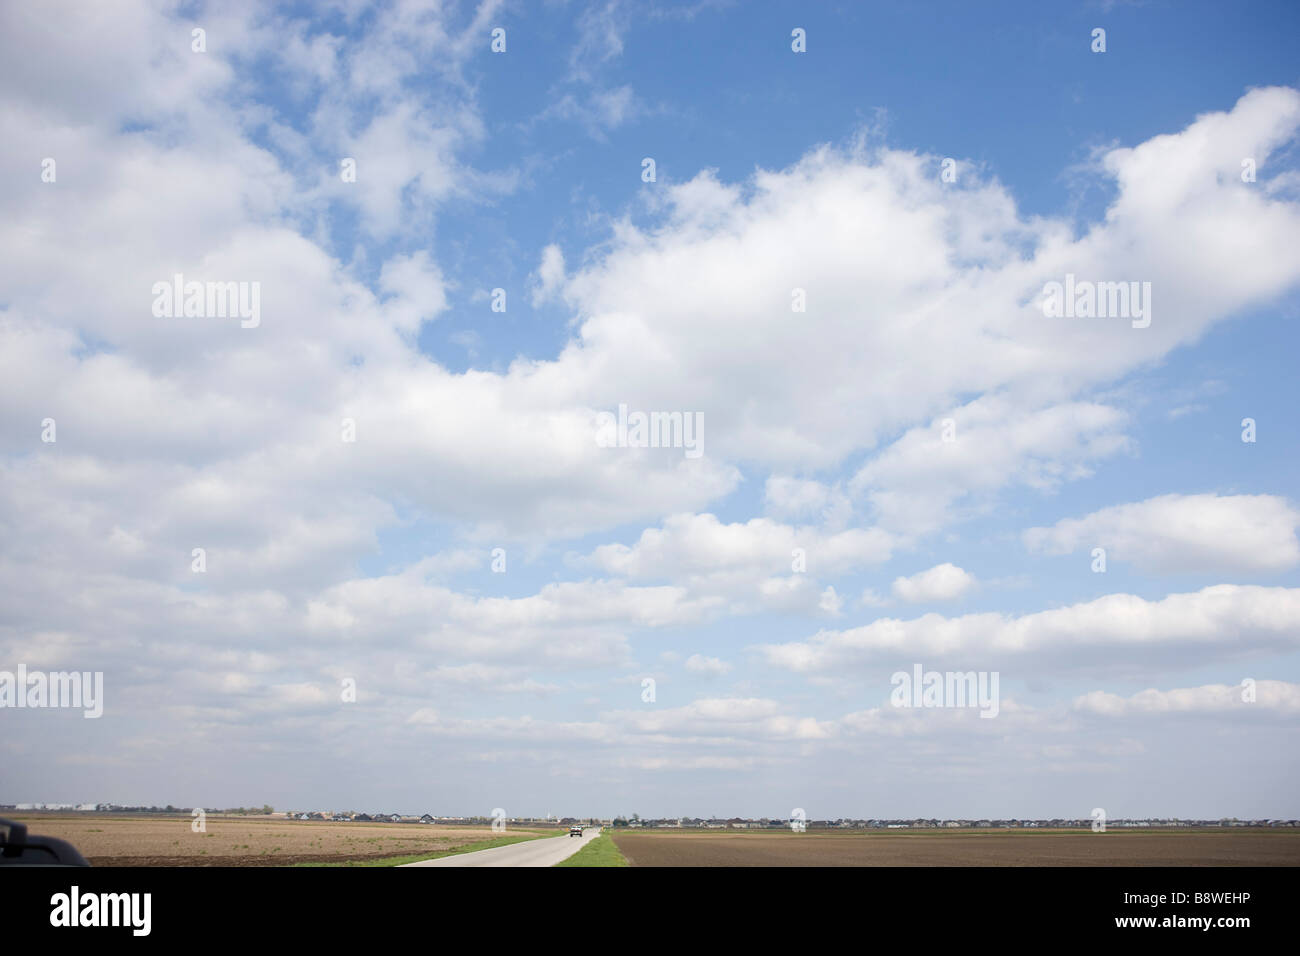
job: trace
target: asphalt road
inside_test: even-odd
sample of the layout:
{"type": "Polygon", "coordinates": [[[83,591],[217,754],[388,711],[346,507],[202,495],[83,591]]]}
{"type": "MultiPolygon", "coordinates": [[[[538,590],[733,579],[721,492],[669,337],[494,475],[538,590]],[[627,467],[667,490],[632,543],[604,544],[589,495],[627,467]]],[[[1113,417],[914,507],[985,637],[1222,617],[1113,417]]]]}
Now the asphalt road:
{"type": "Polygon", "coordinates": [[[572,837],[566,834],[556,837],[530,840],[514,844],[407,864],[402,866],[415,867],[549,867],[567,858],[600,833],[599,827],[585,830],[581,839],[572,837]]]}

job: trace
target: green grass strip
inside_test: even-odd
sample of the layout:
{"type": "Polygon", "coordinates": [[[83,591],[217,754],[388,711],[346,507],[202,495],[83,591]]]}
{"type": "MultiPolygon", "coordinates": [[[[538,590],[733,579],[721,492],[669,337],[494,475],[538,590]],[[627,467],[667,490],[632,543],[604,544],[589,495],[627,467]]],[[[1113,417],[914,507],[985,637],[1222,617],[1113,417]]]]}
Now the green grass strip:
{"type": "Polygon", "coordinates": [[[626,867],[628,863],[609,835],[603,834],[589,841],[575,854],[555,865],[559,867],[626,867]]]}

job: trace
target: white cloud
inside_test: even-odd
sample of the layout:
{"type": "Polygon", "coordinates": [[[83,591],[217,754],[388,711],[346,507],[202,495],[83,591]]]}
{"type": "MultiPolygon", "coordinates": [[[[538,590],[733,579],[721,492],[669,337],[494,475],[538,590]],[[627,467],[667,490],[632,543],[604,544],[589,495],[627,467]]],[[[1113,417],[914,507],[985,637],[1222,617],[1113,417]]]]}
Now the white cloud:
{"type": "Polygon", "coordinates": [[[1300,714],[1300,685],[1281,681],[1257,680],[1254,689],[1254,700],[1245,699],[1243,685],[1212,685],[1163,691],[1156,689],[1148,689],[1126,697],[1102,691],[1095,691],[1079,697],[1074,702],[1074,709],[1109,717],[1163,714],[1205,714],[1220,715],[1228,713],[1248,714],[1257,711],[1294,715],[1300,714]]]}
{"type": "Polygon", "coordinates": [[[567,93],[538,114],[526,127],[554,118],[576,122],[584,126],[588,134],[599,141],[604,141],[606,132],[615,129],[642,112],[644,108],[629,85],[608,89],[597,89],[581,94],[567,93]]]}
{"type": "Polygon", "coordinates": [[[713,677],[724,675],[732,670],[732,665],[715,657],[709,657],[699,654],[692,654],[684,663],[685,669],[692,673],[713,677]]]}
{"type": "Polygon", "coordinates": [[[815,518],[832,527],[839,527],[846,523],[852,513],[852,503],[839,487],[832,487],[817,481],[777,475],[772,475],[766,480],[764,500],[767,511],[778,518],[791,519],[815,518]]]}
{"type": "MultiPolygon", "coordinates": [[[[1050,491],[1126,447],[1121,411],[1067,396],[1161,355],[1237,309],[1276,294],[1300,274],[1283,250],[1300,227],[1296,204],[1221,185],[1198,188],[1178,218],[1215,223],[1215,230],[1185,229],[1176,243],[1146,236],[1143,255],[1197,257],[1186,237],[1234,228],[1239,238],[1212,257],[1168,264],[1181,276],[1176,291],[1163,293],[1170,317],[1143,330],[1045,323],[1024,300],[1044,276],[1094,263],[1098,273],[1138,271],[1122,214],[1076,242],[1061,223],[1018,220],[1007,194],[995,183],[942,191],[919,156],[889,149],[868,155],[819,149],[786,171],[760,171],[746,190],[703,177],[663,189],[668,201],[662,225],[648,233],[620,224],[607,250],[565,281],[579,318],[577,337],[552,361],[517,361],[504,372],[452,374],[416,354],[404,334],[427,310],[410,295],[379,300],[313,243],[273,223],[284,194],[306,211],[311,204],[272,156],[236,135],[216,150],[175,151],[145,137],[126,145],[103,131],[77,147],[99,156],[97,190],[55,192],[47,204],[9,197],[0,255],[9,308],[0,327],[0,396],[17,422],[52,415],[104,463],[142,452],[168,458],[179,450],[242,486],[237,497],[327,508],[363,489],[381,500],[404,500],[433,518],[560,537],[705,507],[737,488],[743,464],[831,465],[903,431],[902,436],[866,461],[850,491],[876,510],[884,528],[916,534],[943,526],[963,499],[991,495],[1010,481],[1050,491]],[[263,281],[262,327],[238,337],[212,323],[159,323],[141,305],[152,282],[177,270],[263,281]],[[622,402],[641,408],[700,410],[709,422],[708,454],[698,461],[593,446],[594,413],[622,402]],[[808,318],[795,324],[783,312],[796,285],[810,293],[808,318]],[[345,414],[358,421],[357,455],[335,441],[345,414]],[[956,420],[956,442],[943,445],[931,423],[948,411],[956,420]],[[81,334],[109,343],[111,350],[77,358],[81,334]],[[973,391],[987,394],[953,410],[952,397],[973,391]],[[87,246],[87,237],[112,233],[113,247],[87,246]],[[842,428],[844,407],[862,410],[852,429],[842,428]],[[987,237],[968,250],[967,224],[987,237]],[[273,447],[264,440],[266,420],[278,422],[273,447]],[[1039,244],[1036,260],[1022,256],[1024,244],[1039,244]],[[890,221],[888,239],[869,224],[890,221]]],[[[1293,129],[1294,90],[1249,93],[1234,114],[1234,136],[1261,155],[1293,129]]],[[[40,139],[58,118],[19,110],[0,119],[13,142],[40,139]]],[[[419,282],[433,294],[436,264],[411,255],[390,268],[390,281],[419,282]]],[[[31,436],[13,423],[0,436],[6,452],[26,454],[31,436]]],[[[820,518],[843,522],[846,502],[828,489],[820,518]]],[[[800,487],[784,500],[778,483],[772,502],[803,508],[818,492],[800,487]]],[[[1127,154],[1116,163],[1130,189],[1145,189],[1127,154]]],[[[128,469],[104,476],[126,496],[128,469]]],[[[375,217],[394,214],[376,197],[375,217]]],[[[1118,200],[1134,216],[1146,208],[1118,200]]],[[[199,96],[195,110],[218,109],[199,96]]]]}
{"type": "Polygon", "coordinates": [[[1198,571],[1224,574],[1280,571],[1300,564],[1300,543],[1296,534],[1300,513],[1283,497],[1266,495],[1167,494],[1134,503],[1104,508],[1078,519],[1063,519],[1053,526],[1027,529],[1022,538],[1031,553],[1066,554],[1103,547],[1109,560],[1129,562],[1146,571],[1198,571]]]}
{"type": "Polygon", "coordinates": [[[383,291],[394,296],[397,301],[387,304],[387,310],[393,324],[407,332],[417,331],[421,321],[435,317],[447,308],[445,284],[442,274],[426,252],[421,251],[407,256],[397,256],[386,261],[380,273],[379,284],[383,291]]]}
{"type": "Polygon", "coordinates": [[[635,110],[635,97],[630,86],[625,85],[612,89],[599,91],[593,95],[592,103],[595,108],[597,116],[604,126],[611,128],[619,126],[629,118],[635,110]]]}
{"type": "Polygon", "coordinates": [[[1091,476],[1095,463],[1127,449],[1131,442],[1121,433],[1128,417],[1118,409],[1095,403],[1070,403],[1035,409],[1019,406],[1003,397],[980,398],[950,413],[951,426],[942,418],[929,425],[912,429],[861,468],[849,485],[873,505],[880,523],[887,529],[912,533],[933,532],[961,515],[954,508],[963,501],[971,512],[986,508],[989,496],[1011,483],[1044,492],[1054,491],[1063,483],[1091,476]],[[952,440],[945,440],[945,428],[951,427],[952,440]]]}
{"type": "Polygon", "coordinates": [[[723,524],[713,514],[680,514],[667,517],[660,528],[647,528],[633,545],[613,544],[598,546],[588,560],[609,574],[639,581],[668,581],[685,588],[691,595],[728,600],[733,614],[763,609],[838,614],[842,603],[832,587],[819,587],[818,581],[887,561],[900,540],[878,529],[851,529],[835,532],[812,527],[795,527],[759,517],[744,523],[723,524]]]}
{"type": "Polygon", "coordinates": [[[838,595],[833,586],[827,586],[822,593],[819,602],[819,609],[830,616],[839,616],[843,607],[843,599],[838,595]]]}
{"type": "Polygon", "coordinates": [[[941,657],[954,662],[985,662],[1039,655],[1045,664],[1087,671],[1138,666],[1155,661],[1167,668],[1188,667],[1194,662],[1231,660],[1264,650],[1293,650],[1300,645],[1300,589],[1220,585],[1151,602],[1129,594],[1112,594],[1090,601],[1016,617],[998,613],[978,613],[949,618],[934,613],[910,620],[882,618],[861,627],[839,631],[821,631],[807,641],[760,645],[760,649],[771,665],[806,673],[832,672],[905,656],[941,657]],[[1117,660],[1115,652],[1122,650],[1126,657],[1117,660]]]}
{"type": "Polygon", "coordinates": [[[537,275],[537,283],[532,292],[531,299],[535,307],[551,299],[562,286],[565,279],[565,264],[561,249],[555,243],[544,247],[537,275]]]}
{"type": "Polygon", "coordinates": [[[628,29],[630,16],[627,6],[618,0],[607,0],[584,9],[578,20],[578,39],[569,56],[570,74],[571,79],[590,79],[594,71],[609,61],[620,57],[624,48],[624,37],[628,29]]]}
{"type": "Polygon", "coordinates": [[[796,548],[805,551],[808,572],[831,575],[887,560],[898,539],[877,529],[853,529],[830,534],[811,527],[794,527],[758,517],[744,523],[723,524],[713,514],[680,514],[666,518],[661,528],[647,528],[633,546],[605,545],[597,548],[592,557],[606,571],[637,579],[671,577],[688,574],[707,574],[734,569],[753,569],[765,574],[788,573],[792,568],[792,553],[796,548]]]}
{"type": "MultiPolygon", "coordinates": [[[[808,741],[830,738],[835,732],[834,723],[788,714],[779,701],[760,698],[702,698],[677,708],[643,708],[639,710],[615,710],[601,713],[599,721],[559,722],[524,717],[514,718],[449,718],[430,708],[422,708],[410,714],[407,722],[419,726],[422,731],[457,736],[561,742],[580,740],[638,747],[671,744],[717,745],[768,740],[808,741]]],[[[696,759],[679,754],[679,759],[696,759]]]]}
{"type": "Polygon", "coordinates": [[[830,724],[807,717],[797,717],[783,712],[783,705],[776,700],[757,698],[705,698],[677,708],[614,712],[603,716],[606,720],[625,726],[629,732],[640,734],[670,735],[691,738],[729,739],[751,737],[778,739],[822,739],[834,733],[830,724]]]}
{"type": "MultiPolygon", "coordinates": [[[[424,247],[447,200],[496,197],[516,186],[515,173],[472,170],[466,157],[488,137],[473,83],[461,75],[503,7],[489,1],[464,18],[440,6],[398,2],[352,18],[347,40],[250,8],[208,10],[209,55],[189,54],[187,24],[151,4],[114,3],[112,11],[0,5],[1,140],[41,145],[61,161],[58,188],[41,185],[22,150],[0,154],[0,528],[0,652],[26,660],[103,664],[144,761],[202,746],[211,754],[286,754],[285,738],[363,758],[372,738],[353,723],[492,740],[620,742],[661,735],[678,749],[638,756],[657,765],[752,767],[754,754],[682,751],[678,740],[723,749],[738,741],[831,742],[842,725],[771,700],[725,700],[575,720],[457,714],[458,693],[550,694],[536,673],[630,666],[638,632],[694,625],[758,608],[843,612],[830,578],[883,564],[899,549],[1017,485],[1052,493],[1129,447],[1126,416],[1091,393],[1201,337],[1216,323],[1295,287],[1300,206],[1284,189],[1244,189],[1235,175],[1241,154],[1264,160],[1293,140],[1300,109],[1295,90],[1263,89],[1175,134],[1106,154],[1100,166],[1118,188],[1104,219],[1082,237],[1069,219],[1023,217],[1005,186],[970,175],[954,190],[937,183],[932,157],[895,149],[815,149],[792,165],[729,184],[707,171],[680,182],[665,163],[649,219],[617,222],[607,241],[576,252],[570,274],[556,245],[544,251],[537,282],[572,307],[572,337],[555,357],[454,374],[419,350],[413,331],[448,308],[449,272],[424,247]],[[491,596],[444,580],[477,567],[458,542],[523,538],[543,550],[569,537],[652,524],[632,545],[582,545],[607,579],[548,583],[516,596],[491,596]],[[1043,282],[1066,273],[1151,279],[1157,310],[1151,328],[1045,322],[1032,301],[1043,282]],[[148,311],[150,284],[175,274],[262,282],[263,324],[251,333],[205,321],[158,321],[148,311]],[[594,447],[593,416],[624,401],[637,408],[701,410],[711,435],[704,460],[594,447]],[[388,532],[413,527],[453,539],[441,557],[363,576],[362,562],[393,559],[388,532]],[[721,520],[705,512],[768,469],[767,518],[721,520]],[[281,57],[290,76],[262,101],[250,65],[281,57]],[[334,250],[334,207],[356,212],[358,249],[334,250]],[[366,709],[340,715],[336,679],[355,674],[366,709]],[[58,445],[41,445],[35,422],[58,419],[58,445]],[[931,423],[954,417],[957,442],[941,444],[931,423]],[[192,547],[208,549],[206,577],[188,570],[192,547]],[[357,158],[357,182],[340,181],[338,159],[357,158]],[[357,420],[357,443],[339,441],[340,418],[357,420]],[[789,313],[794,287],[808,292],[808,313],[789,313]],[[791,570],[793,548],[806,549],[808,574],[791,570]]],[[[812,672],[849,668],[871,654],[1047,652],[1074,666],[1105,649],[1220,658],[1293,646],[1298,627],[1294,591],[1226,587],[1149,602],[1125,594],[1032,615],[889,620],[765,650],[773,661],[812,672]]],[[[627,8],[604,5],[584,17],[571,69],[584,77],[621,55],[627,8]]],[[[613,84],[576,97],[605,127],[628,121],[640,106],[630,87],[613,84]]]]}
{"type": "Polygon", "coordinates": [[[973,575],[950,563],[943,563],[909,577],[899,577],[894,580],[892,590],[895,597],[910,603],[924,603],[955,600],[968,594],[975,586],[976,582],[973,575]]]}

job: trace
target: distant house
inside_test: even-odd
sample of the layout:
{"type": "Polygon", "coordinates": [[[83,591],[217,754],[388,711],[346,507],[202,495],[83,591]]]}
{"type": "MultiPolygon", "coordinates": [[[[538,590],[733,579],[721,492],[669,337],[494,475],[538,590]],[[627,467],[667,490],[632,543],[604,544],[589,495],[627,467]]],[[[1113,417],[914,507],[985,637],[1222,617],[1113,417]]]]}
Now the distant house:
{"type": "Polygon", "coordinates": [[[431,824],[435,823],[435,818],[431,814],[425,813],[419,818],[419,822],[423,824],[431,824]]]}
{"type": "Polygon", "coordinates": [[[369,814],[363,813],[359,813],[352,817],[353,821],[368,822],[373,819],[369,814]]]}

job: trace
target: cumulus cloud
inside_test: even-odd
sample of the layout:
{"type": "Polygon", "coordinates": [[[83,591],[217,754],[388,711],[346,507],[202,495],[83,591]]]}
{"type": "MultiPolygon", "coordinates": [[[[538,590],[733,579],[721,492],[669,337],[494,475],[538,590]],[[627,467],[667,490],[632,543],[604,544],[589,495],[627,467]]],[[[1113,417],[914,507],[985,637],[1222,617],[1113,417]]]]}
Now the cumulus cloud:
{"type": "MultiPolygon", "coordinates": [[[[1094,393],[1296,286],[1300,206],[1285,188],[1245,188],[1236,174],[1242,154],[1264,160],[1295,143],[1300,93],[1262,88],[1174,133],[1101,154],[1096,171],[1116,187],[1105,216],[1081,236],[1067,218],[1024,216],[1007,186],[973,173],[952,189],[933,176],[934,157],[901,148],[816,147],[789,165],[727,183],[710,170],[662,180],[646,217],[622,219],[567,266],[557,244],[543,250],[536,290],[572,310],[559,350],[458,374],[420,350],[419,326],[450,311],[455,273],[426,246],[449,202],[495,200],[519,185],[514,171],[470,167],[488,132],[467,67],[502,5],[488,1],[464,17],[443,6],[395,3],[349,19],[349,37],[247,8],[208,11],[209,55],[190,55],[184,21],[149,3],[59,12],[16,3],[0,7],[1,140],[41,145],[61,162],[58,186],[39,184],[23,151],[0,154],[0,560],[0,650],[28,661],[102,663],[136,728],[125,756],[230,739],[274,753],[272,712],[301,740],[365,740],[337,708],[337,680],[356,675],[374,718],[420,732],[544,739],[557,725],[586,740],[614,741],[614,728],[693,739],[832,740],[836,725],[774,701],[739,699],[573,720],[463,714],[429,690],[548,694],[554,671],[631,665],[641,635],[759,609],[844,614],[838,578],[883,565],[915,539],[989,506],[1010,487],[1052,495],[1133,447],[1122,407],[1094,393]],[[1034,297],[1067,272],[1103,279],[1141,276],[1156,287],[1152,326],[1045,320],[1034,297]],[[462,549],[487,539],[585,551],[597,579],[519,584],[511,595],[487,594],[462,549]],[[669,449],[597,448],[595,416],[626,401],[632,408],[701,411],[708,421],[707,455],[691,461],[669,449]],[[263,316],[258,329],[150,314],[151,284],[173,277],[260,282],[263,316]],[[749,518],[731,494],[764,481],[765,517],[749,518]],[[808,311],[790,320],[793,289],[806,292],[808,311]],[[41,443],[38,423],[57,420],[58,442],[41,443]],[[355,183],[339,178],[342,157],[357,160],[355,183]],[[189,564],[196,547],[208,553],[202,577],[189,564]],[[355,421],[356,442],[340,440],[341,420],[355,421]],[[284,76],[243,69],[270,59],[284,76]]],[[[865,656],[948,652],[1073,655],[1074,664],[1107,649],[1151,649],[1167,663],[1292,647],[1299,617],[1293,590],[1228,586],[1152,601],[1122,594],[1035,614],[884,620],[763,649],[771,663],[812,674],[853,667],[865,656]]],[[[1262,526],[1292,513],[1261,502],[1231,505],[1193,533],[1118,544],[1141,562],[1183,551],[1206,558],[1216,529],[1237,520],[1226,559],[1241,569],[1293,567],[1295,542],[1262,526]]],[[[628,8],[610,3],[583,14],[569,68],[578,83],[621,56],[628,8]]],[[[611,127],[637,108],[631,87],[615,85],[578,98],[611,127]]],[[[1035,546],[1065,549],[1122,519],[1093,516],[1043,531],[1035,546]]],[[[1133,520],[1155,529],[1168,519],[1147,508],[1133,520]]]]}
{"type": "Polygon", "coordinates": [[[1076,710],[1107,717],[1184,714],[1200,714],[1219,715],[1231,713],[1242,714],[1261,712],[1295,716],[1300,713],[1300,685],[1283,681],[1253,680],[1249,693],[1244,685],[1208,685],[1164,691],[1151,688],[1126,697],[1102,691],[1095,691],[1078,697],[1073,705],[1076,710]]]}
{"type": "Polygon", "coordinates": [[[872,505],[882,527],[912,534],[933,532],[961,516],[986,509],[993,495],[1011,483],[1046,493],[1056,490],[1061,484],[1091,476],[1096,463],[1130,448],[1130,441],[1123,433],[1128,417],[1119,409],[1096,403],[1069,403],[1031,410],[1018,407],[1004,398],[994,397],[974,401],[925,427],[913,428],[861,468],[849,485],[872,505]]]}
{"type": "Polygon", "coordinates": [[[565,266],[562,252],[557,245],[551,244],[544,248],[537,274],[537,283],[532,293],[533,306],[538,306],[553,297],[563,284],[565,276],[565,266]]]}
{"type": "MultiPolygon", "coordinates": [[[[56,192],[51,203],[11,196],[0,248],[8,292],[0,395],[20,419],[53,415],[102,460],[144,448],[167,457],[178,447],[256,487],[240,495],[301,500],[304,485],[347,499],[359,490],[409,502],[433,518],[563,537],[705,507],[736,489],[744,466],[832,466],[854,452],[869,455],[848,490],[890,531],[923,534],[960,515],[952,506],[1017,483],[1050,492],[1128,447],[1122,411],[1071,397],[1193,340],[1211,323],[1284,290],[1300,273],[1283,251],[1300,226],[1296,205],[1221,181],[1195,130],[1172,136],[1162,146],[1199,185],[1177,212],[1181,241],[1138,243],[1150,262],[1133,260],[1129,214],[1159,232],[1159,216],[1122,190],[1116,213],[1084,239],[1072,240],[1064,223],[1020,219],[1002,186],[984,182],[949,191],[924,172],[928,158],[894,149],[857,153],[818,149],[785,171],[759,170],[745,191],[703,175],[666,189],[662,221],[649,231],[621,224],[603,253],[567,278],[578,334],[553,361],[517,361],[504,371],[454,374],[416,356],[406,334],[440,304],[434,263],[406,254],[387,269],[390,284],[405,280],[410,293],[382,299],[308,240],[275,224],[277,176],[292,198],[294,176],[272,155],[237,136],[220,150],[176,153],[146,136],[128,145],[102,130],[80,147],[98,156],[100,189],[56,192]],[[1095,323],[1048,323],[1027,298],[1045,277],[1086,268],[1102,275],[1132,271],[1180,277],[1163,295],[1167,315],[1143,331],[1095,323]],[[146,309],[149,284],[174,272],[260,280],[264,295],[262,326],[239,336],[213,322],[159,323],[146,309]],[[708,454],[692,461],[646,449],[596,449],[593,418],[623,401],[636,408],[700,410],[709,422],[708,454]],[[1240,237],[1206,257],[1183,238],[1226,231],[1240,237]],[[363,453],[352,456],[336,440],[341,417],[355,417],[363,453]],[[796,286],[810,295],[806,322],[791,323],[782,312],[796,286]],[[87,248],[85,236],[113,232],[119,240],[111,249],[87,248]],[[840,427],[845,406],[862,410],[852,430],[840,427]],[[268,415],[279,423],[273,448],[262,439],[268,415]],[[943,442],[940,421],[954,418],[956,441],[943,442]],[[139,205],[148,215],[123,219],[115,210],[139,205]],[[110,347],[85,355],[85,337],[110,347]],[[46,395],[41,382],[59,381],[59,395],[46,395]],[[955,395],[989,393],[955,407],[955,395]],[[887,238],[870,223],[891,222],[887,238]]],[[[1294,133],[1296,92],[1276,89],[1250,92],[1229,116],[1240,147],[1264,155],[1294,133]]],[[[1139,151],[1121,151],[1106,168],[1153,203],[1144,175],[1154,176],[1139,151]]],[[[38,139],[60,112],[5,113],[7,138],[38,139]]],[[[816,488],[780,489],[771,495],[778,508],[821,505],[816,488]]],[[[32,439],[11,425],[0,438],[9,454],[24,454],[32,439]]],[[[828,490],[820,510],[845,515],[844,502],[828,490]]],[[[200,94],[197,109],[221,109],[200,94]]]]}
{"type": "Polygon", "coordinates": [[[779,701],[761,698],[700,698],[678,708],[603,711],[596,722],[558,722],[528,718],[451,718],[431,708],[422,708],[410,714],[407,721],[431,732],[450,735],[562,741],[582,740],[621,743],[663,744],[668,743],[728,744],[760,740],[818,740],[834,734],[834,724],[788,713],[779,701]]]}
{"type": "Polygon", "coordinates": [[[833,586],[827,586],[822,593],[819,602],[819,609],[830,616],[839,616],[843,607],[843,599],[838,595],[833,586]]]}
{"type": "MultiPolygon", "coordinates": [[[[651,395],[700,396],[687,404],[714,412],[713,433],[723,453],[772,464],[831,465],[849,453],[951,413],[957,421],[957,447],[922,454],[937,463],[958,455],[987,486],[1013,476],[1042,488],[1085,472],[1091,460],[1119,450],[1124,415],[1113,409],[1072,401],[1080,390],[1106,382],[1198,336],[1230,297],[1242,304],[1268,287],[1277,295],[1300,275],[1277,251],[1261,250],[1263,266],[1243,263],[1261,282],[1228,279],[1201,299],[1194,287],[1228,264],[1172,241],[1139,252],[1129,237],[1164,230],[1157,209],[1198,230],[1210,223],[1248,237],[1259,214],[1279,241],[1296,231],[1296,209],[1234,185],[1201,149],[1202,130],[1170,136],[1164,146],[1197,184],[1191,205],[1175,204],[1167,188],[1147,189],[1142,176],[1159,177],[1143,150],[1122,150],[1104,165],[1128,191],[1105,223],[1076,241],[1062,222],[1020,220],[1009,197],[993,183],[949,191],[926,171],[925,157],[887,150],[860,156],[819,149],[788,170],[756,173],[748,197],[708,175],[667,189],[667,220],[653,232],[624,227],[609,255],[573,277],[570,287],[584,316],[582,339],[627,372],[622,389],[651,395]],[[1119,324],[1046,320],[1033,299],[1046,280],[1069,272],[1092,275],[1151,275],[1161,290],[1161,316],[1143,331],[1119,324]],[[795,324],[780,314],[795,287],[808,292],[808,318],[795,324]],[[702,336],[699,331],[722,322],[747,330],[744,336],[702,336]],[[716,392],[749,396],[743,409],[716,408],[716,392]],[[862,410],[851,433],[837,427],[844,406],[862,410]],[[970,391],[990,396],[956,409],[953,399],[970,391]],[[654,325],[647,324],[645,302],[655,302],[654,325]],[[887,235],[870,225],[890,221],[887,235]]],[[[1281,145],[1297,116],[1295,91],[1269,90],[1249,93],[1231,115],[1233,133],[1266,151],[1281,145]]],[[[861,476],[864,493],[895,474],[899,485],[918,470],[911,440],[861,476]]],[[[1232,244],[1213,242],[1230,259],[1232,244]]]]}
{"type": "Polygon", "coordinates": [[[730,599],[733,610],[815,608],[835,615],[842,604],[832,587],[818,588],[816,580],[887,562],[900,539],[878,529],[860,528],[833,532],[809,526],[795,527],[762,517],[725,525],[713,514],[680,514],[668,517],[660,528],[647,528],[633,545],[613,544],[599,546],[588,559],[607,573],[632,580],[670,581],[688,589],[693,594],[730,599]]]}
{"type": "Polygon", "coordinates": [[[693,572],[710,573],[719,569],[756,567],[771,573],[791,570],[793,550],[801,549],[806,553],[808,570],[834,573],[887,560],[896,538],[874,529],[854,529],[829,534],[813,528],[798,528],[759,517],[744,523],[724,524],[713,514],[681,514],[668,517],[661,528],[646,529],[634,546],[604,545],[594,552],[593,559],[608,572],[640,579],[661,577],[693,572]]]}
{"type": "Polygon", "coordinates": [[[950,563],[943,563],[909,577],[899,577],[894,580],[892,590],[895,597],[910,603],[922,603],[955,600],[969,593],[976,585],[975,577],[963,569],[950,563]]]}
{"type": "Polygon", "coordinates": [[[1129,594],[1114,594],[1065,607],[1017,616],[984,612],[951,618],[932,613],[908,620],[882,618],[861,627],[839,631],[822,631],[805,641],[762,645],[758,648],[771,664],[800,673],[829,672],[907,656],[927,655],[957,662],[1011,660],[1034,656],[1073,670],[1094,671],[1117,666],[1139,667],[1154,660],[1169,670],[1189,666],[1192,661],[1233,661],[1254,652],[1292,650],[1300,645],[1300,589],[1221,585],[1150,601],[1129,594]],[[1119,650],[1126,654],[1123,662],[1112,659],[1119,650]]]}
{"type": "Polygon", "coordinates": [[[1283,497],[1268,495],[1167,494],[1130,504],[1111,506],[1077,519],[1063,519],[1053,526],[1027,529],[1022,540],[1032,553],[1065,554],[1105,547],[1108,560],[1125,561],[1147,571],[1192,571],[1222,573],[1278,572],[1300,564],[1300,542],[1296,534],[1300,512],[1283,497]]]}
{"type": "Polygon", "coordinates": [[[818,519],[828,526],[841,527],[851,516],[852,504],[848,496],[838,487],[832,487],[814,480],[799,479],[781,475],[772,475],[766,480],[764,502],[769,513],[782,519],[818,519]]]}
{"type": "Polygon", "coordinates": [[[447,308],[444,277],[425,251],[421,251],[410,255],[395,257],[386,261],[380,273],[379,284],[383,291],[396,297],[397,302],[390,304],[388,313],[396,326],[408,332],[417,331],[421,320],[434,317],[447,308]]]}

